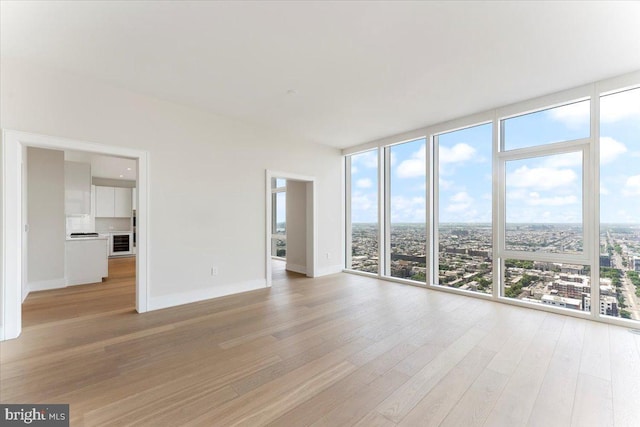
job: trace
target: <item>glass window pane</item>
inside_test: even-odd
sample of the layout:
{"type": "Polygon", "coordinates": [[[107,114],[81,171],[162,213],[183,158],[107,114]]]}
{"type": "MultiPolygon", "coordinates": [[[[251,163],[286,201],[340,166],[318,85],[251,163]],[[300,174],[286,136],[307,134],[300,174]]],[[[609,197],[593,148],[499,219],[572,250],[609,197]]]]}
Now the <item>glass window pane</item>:
{"type": "Polygon", "coordinates": [[[503,295],[507,297],[533,303],[556,307],[585,311],[590,311],[590,271],[589,266],[548,262],[506,259],[505,263],[504,286],[503,295]]]}
{"type": "Polygon", "coordinates": [[[509,150],[542,145],[557,142],[586,138],[590,137],[590,101],[587,100],[502,120],[503,130],[502,138],[504,145],[504,150],[509,150]]]}
{"type": "Polygon", "coordinates": [[[640,321],[640,121],[640,89],[634,89],[601,97],[600,114],[600,288],[601,297],[598,311],[603,315],[627,318],[640,321]]]}
{"type": "Polygon", "coordinates": [[[390,178],[390,268],[391,276],[426,283],[426,190],[426,139],[418,140],[389,147],[391,168],[390,178]]]}
{"type": "Polygon", "coordinates": [[[272,198],[274,217],[272,235],[272,255],[283,258],[286,258],[286,192],[272,193],[273,200],[272,198]]]}
{"type": "Polygon", "coordinates": [[[552,253],[583,253],[582,184],[582,151],[564,154],[552,155],[506,162],[506,250],[552,253]]]}
{"type": "Polygon", "coordinates": [[[373,150],[354,155],[347,159],[351,162],[351,198],[350,202],[351,212],[351,255],[346,258],[351,260],[347,267],[355,270],[374,273],[378,272],[379,257],[378,250],[378,232],[379,228],[378,221],[378,150],[373,150]]]}
{"type": "Polygon", "coordinates": [[[492,124],[486,124],[439,135],[437,140],[439,181],[438,186],[439,201],[438,244],[438,261],[439,267],[437,284],[478,292],[491,293],[492,285],[492,161],[492,124]]]}

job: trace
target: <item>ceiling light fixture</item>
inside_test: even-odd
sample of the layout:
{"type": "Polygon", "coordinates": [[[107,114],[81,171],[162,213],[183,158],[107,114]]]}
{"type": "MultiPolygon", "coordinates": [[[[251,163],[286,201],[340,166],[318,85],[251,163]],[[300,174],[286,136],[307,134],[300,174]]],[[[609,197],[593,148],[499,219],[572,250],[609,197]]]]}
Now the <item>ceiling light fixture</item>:
{"type": "Polygon", "coordinates": [[[127,171],[131,171],[132,170],[129,166],[127,169],[127,171]]]}
{"type": "Polygon", "coordinates": [[[298,94],[298,91],[294,89],[291,89],[287,90],[286,94],[290,96],[294,96],[298,94]]]}
{"type": "Polygon", "coordinates": [[[119,175],[120,178],[124,177],[124,175],[120,174],[122,175],[119,175]]]}

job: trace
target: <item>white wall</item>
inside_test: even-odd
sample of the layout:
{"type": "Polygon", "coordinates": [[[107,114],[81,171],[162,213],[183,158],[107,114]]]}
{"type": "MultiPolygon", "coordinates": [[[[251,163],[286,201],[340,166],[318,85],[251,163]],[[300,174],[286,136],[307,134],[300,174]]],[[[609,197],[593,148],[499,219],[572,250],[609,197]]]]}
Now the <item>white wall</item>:
{"type": "Polygon", "coordinates": [[[300,273],[307,274],[307,259],[306,255],[307,233],[306,225],[307,213],[307,200],[306,183],[301,181],[287,180],[286,205],[286,224],[287,244],[286,269],[300,273]]]}
{"type": "MultiPolygon", "coordinates": [[[[3,326],[4,322],[4,283],[0,283],[2,286],[0,289],[0,339],[4,339],[4,330],[3,326]]],[[[0,197],[0,223],[4,223],[4,197],[0,197]]],[[[4,282],[4,262],[0,262],[0,282],[4,282]]],[[[0,181],[2,181],[4,176],[4,162],[0,160],[0,181]]],[[[4,242],[3,227],[0,227],[0,241],[4,242]]],[[[3,245],[0,243],[0,256],[3,255],[3,245]]],[[[0,128],[1,126],[1,119],[2,115],[1,104],[0,102],[0,128]]],[[[4,149],[4,142],[2,140],[2,136],[0,133],[0,140],[4,149]]],[[[2,193],[3,189],[2,185],[0,185],[0,194],[2,193]]],[[[1,96],[2,88],[0,83],[0,98],[1,96]]],[[[2,156],[3,150],[0,151],[0,156],[2,156]]],[[[1,61],[0,63],[0,69],[1,67],[1,61]]]]}
{"type": "MultiPolygon", "coordinates": [[[[29,147],[27,151],[27,219],[29,227],[28,238],[28,263],[27,284],[28,288],[59,287],[64,286],[65,219],[65,189],[64,152],[29,147]]],[[[26,294],[28,289],[23,289],[23,298],[26,294]]]]}
{"type": "Polygon", "coordinates": [[[265,285],[265,169],[271,169],[317,177],[318,274],[341,271],[341,155],[339,150],[303,141],[293,136],[130,92],[65,72],[47,69],[3,58],[0,71],[0,127],[149,151],[149,220],[150,304],[151,308],[261,287],[265,285]],[[211,277],[211,266],[218,266],[219,275],[211,277]]]}

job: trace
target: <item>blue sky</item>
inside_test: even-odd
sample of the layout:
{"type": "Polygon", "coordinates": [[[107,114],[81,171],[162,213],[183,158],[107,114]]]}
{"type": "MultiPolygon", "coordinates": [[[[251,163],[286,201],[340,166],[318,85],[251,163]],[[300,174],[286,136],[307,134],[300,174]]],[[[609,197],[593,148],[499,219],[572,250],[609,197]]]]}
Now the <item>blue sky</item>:
{"type": "MultiPolygon", "coordinates": [[[[640,223],[640,89],[601,97],[601,223],[640,223]]],[[[572,223],[582,221],[582,158],[577,152],[511,162],[507,162],[507,222],[525,222],[572,223]]],[[[439,135],[439,222],[465,222],[474,223],[491,221],[491,173],[492,124],[487,124],[439,135]]],[[[589,102],[582,102],[510,119],[505,122],[505,148],[510,149],[587,137],[589,133],[589,102]]],[[[425,140],[420,139],[391,147],[391,220],[395,223],[425,223],[425,140]]],[[[352,156],[352,222],[377,222],[377,150],[352,156]]]]}

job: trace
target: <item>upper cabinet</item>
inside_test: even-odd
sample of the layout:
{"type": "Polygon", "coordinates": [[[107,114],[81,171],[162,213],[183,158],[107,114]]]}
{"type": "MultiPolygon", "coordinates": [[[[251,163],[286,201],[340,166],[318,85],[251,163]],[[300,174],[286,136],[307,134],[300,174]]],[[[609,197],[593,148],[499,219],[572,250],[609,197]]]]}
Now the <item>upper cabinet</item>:
{"type": "Polygon", "coordinates": [[[78,215],[91,215],[91,165],[88,163],[65,161],[64,173],[65,179],[65,213],[67,216],[78,215]]]}
{"type": "Polygon", "coordinates": [[[114,217],[132,217],[132,188],[120,188],[116,187],[114,190],[115,212],[114,217]]]}
{"type": "Polygon", "coordinates": [[[132,213],[132,189],[128,188],[96,186],[96,217],[131,217],[132,213]]]}

